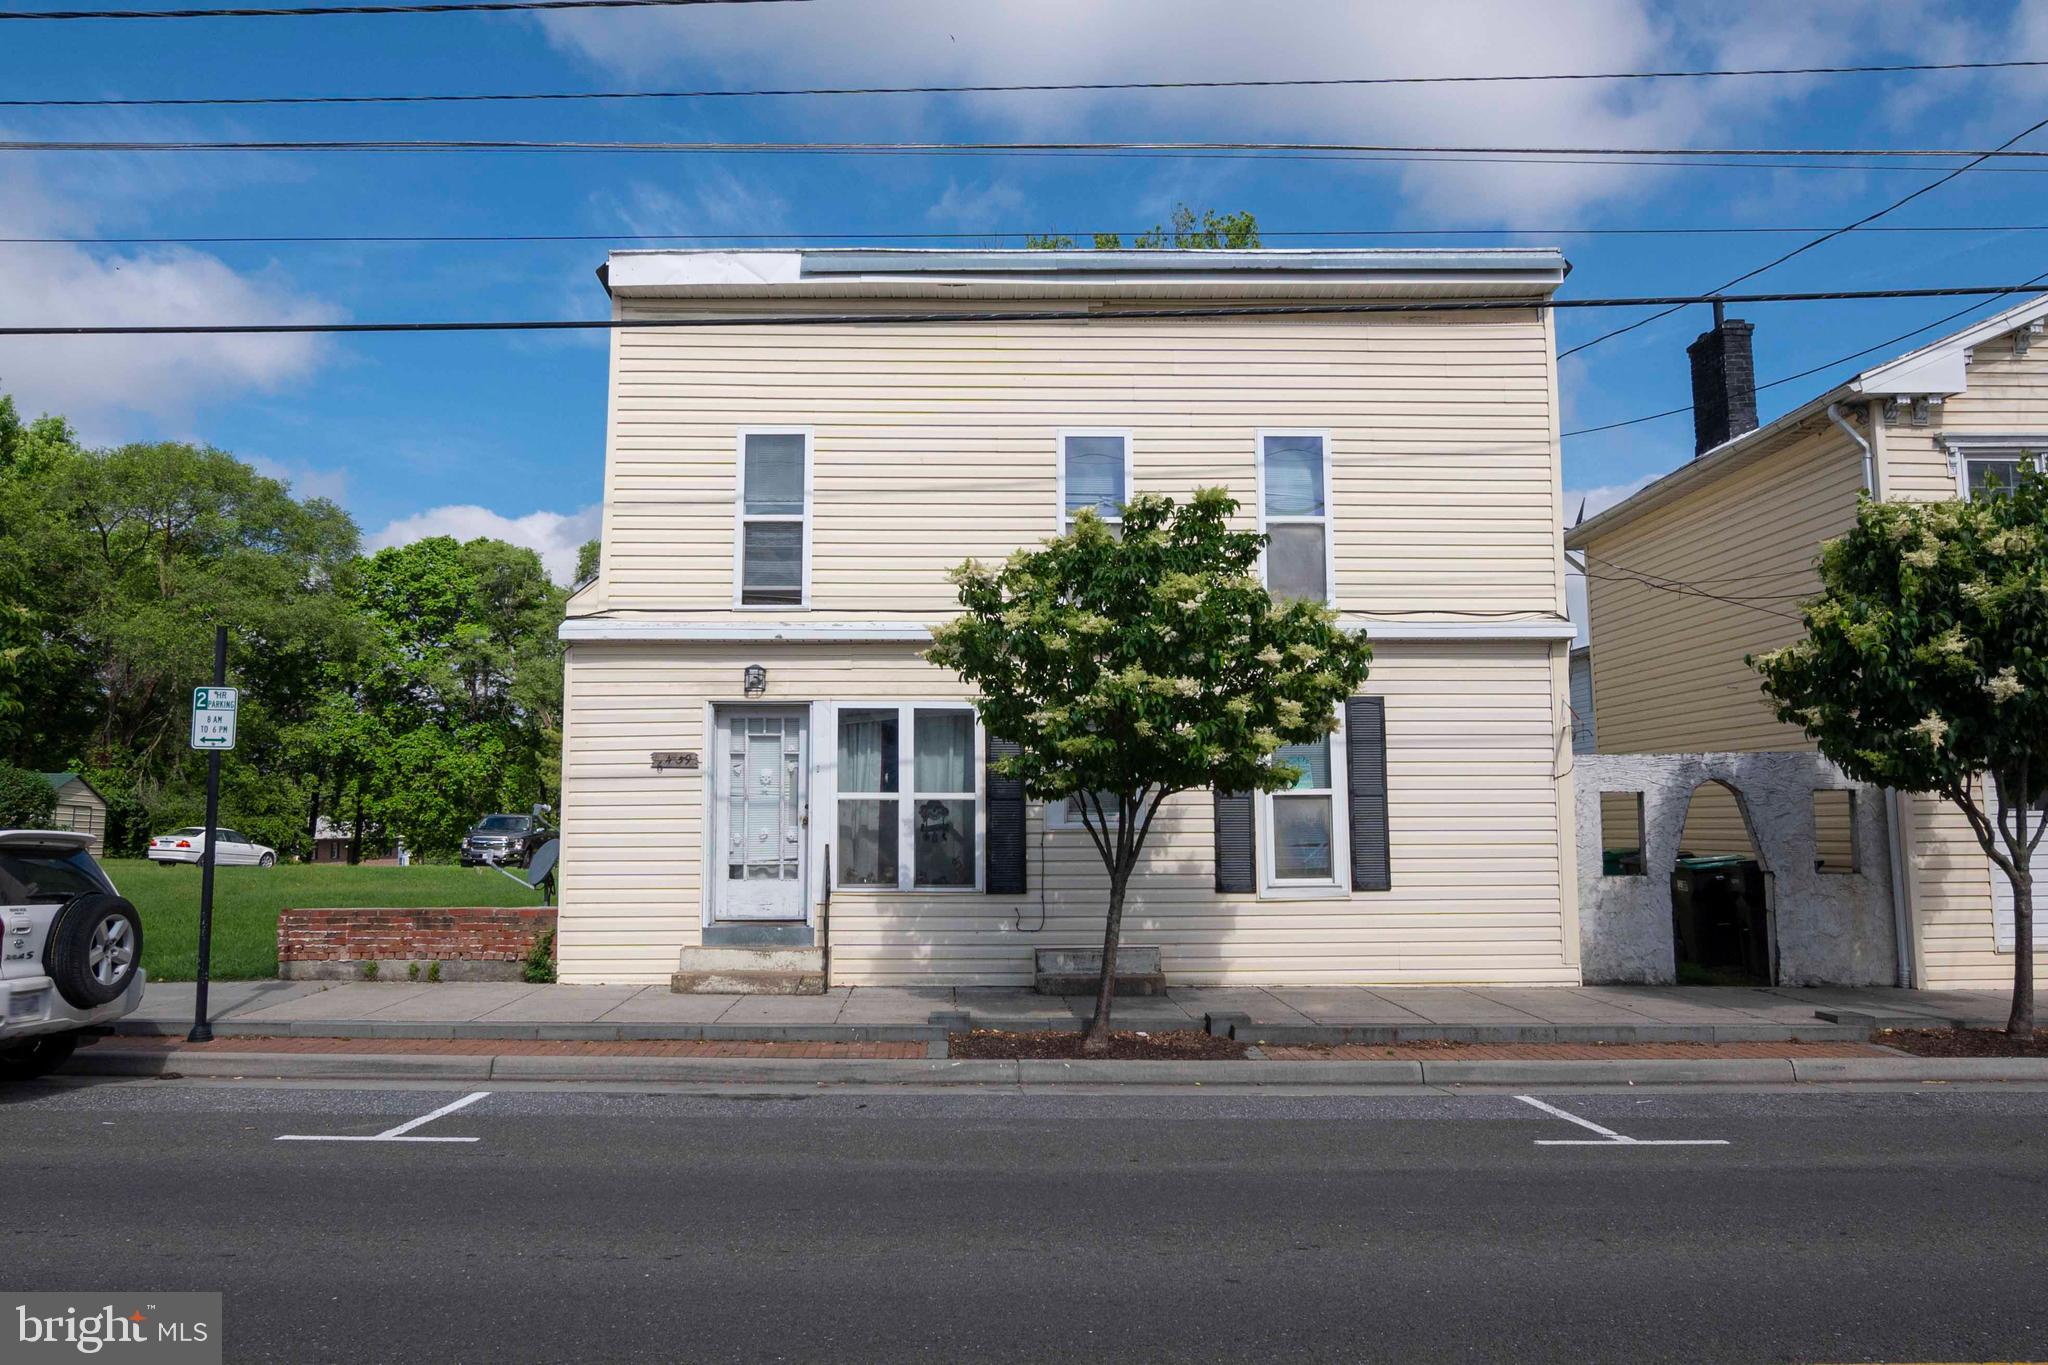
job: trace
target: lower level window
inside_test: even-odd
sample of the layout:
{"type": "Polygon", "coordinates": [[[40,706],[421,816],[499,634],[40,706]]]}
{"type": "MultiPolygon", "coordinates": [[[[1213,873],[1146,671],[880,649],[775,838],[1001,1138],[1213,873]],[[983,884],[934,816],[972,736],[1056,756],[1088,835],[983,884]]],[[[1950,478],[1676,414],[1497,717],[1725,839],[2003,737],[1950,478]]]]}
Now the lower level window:
{"type": "Polygon", "coordinates": [[[837,885],[849,888],[975,888],[979,879],[977,730],[972,709],[964,705],[843,706],[838,712],[837,816],[835,861],[837,885]]]}
{"type": "Polygon", "coordinates": [[[1283,746],[1275,755],[1276,762],[1287,764],[1300,772],[1292,787],[1265,795],[1266,818],[1261,824],[1267,832],[1267,881],[1273,885],[1335,885],[1339,863],[1336,793],[1339,784],[1333,768],[1334,738],[1327,736],[1311,743],[1283,746]]]}

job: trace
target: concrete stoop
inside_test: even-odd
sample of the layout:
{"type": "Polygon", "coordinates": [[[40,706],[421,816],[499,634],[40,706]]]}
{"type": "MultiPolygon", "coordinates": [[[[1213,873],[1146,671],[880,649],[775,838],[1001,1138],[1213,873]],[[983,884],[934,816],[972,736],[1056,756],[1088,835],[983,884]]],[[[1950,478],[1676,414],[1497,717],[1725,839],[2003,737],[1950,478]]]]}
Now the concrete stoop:
{"type": "Polygon", "coordinates": [[[694,947],[681,949],[677,971],[671,976],[671,988],[675,993],[718,995],[822,995],[826,988],[823,950],[818,948],[768,946],[762,947],[694,947]]]}

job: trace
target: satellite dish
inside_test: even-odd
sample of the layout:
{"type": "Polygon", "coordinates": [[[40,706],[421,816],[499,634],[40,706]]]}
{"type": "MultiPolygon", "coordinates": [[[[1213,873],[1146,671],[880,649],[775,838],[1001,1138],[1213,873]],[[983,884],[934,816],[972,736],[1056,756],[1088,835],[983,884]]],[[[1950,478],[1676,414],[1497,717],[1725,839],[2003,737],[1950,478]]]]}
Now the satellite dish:
{"type": "Polygon", "coordinates": [[[552,874],[558,859],[560,839],[550,838],[533,853],[524,878],[529,886],[537,888],[552,874]]]}

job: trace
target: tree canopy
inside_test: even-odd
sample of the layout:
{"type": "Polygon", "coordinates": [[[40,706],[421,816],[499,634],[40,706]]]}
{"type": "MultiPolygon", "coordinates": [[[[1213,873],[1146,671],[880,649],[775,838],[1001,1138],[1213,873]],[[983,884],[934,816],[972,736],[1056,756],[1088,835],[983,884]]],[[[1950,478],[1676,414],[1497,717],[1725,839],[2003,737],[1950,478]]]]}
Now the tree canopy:
{"type": "Polygon", "coordinates": [[[1106,1046],[1125,889],[1161,804],[1175,793],[1204,788],[1233,792],[1285,789],[1301,773],[1274,759],[1284,745],[1311,743],[1336,729],[1336,708],[1366,678],[1372,653],[1364,637],[1339,627],[1333,611],[1317,602],[1273,600],[1257,571],[1265,536],[1229,528],[1239,504],[1223,489],[1203,489],[1184,505],[1159,495],[1140,495],[1125,506],[1115,531],[1087,510],[1076,514],[1071,531],[992,568],[970,561],[953,571],[963,614],[935,631],[927,659],[957,673],[980,693],[977,709],[990,734],[1021,749],[991,766],[1039,800],[1072,798],[1108,872],[1110,887],[1102,982],[1089,1046],[1106,1046]]]}
{"type": "MultiPolygon", "coordinates": [[[[1173,210],[1171,227],[1158,224],[1133,238],[1132,249],[1149,250],[1252,249],[1261,245],[1256,216],[1250,211],[1222,214],[1207,209],[1198,213],[1183,202],[1173,210]]],[[[1069,235],[1031,235],[1026,242],[1027,248],[1041,250],[1073,250],[1076,241],[1069,235]]],[[[1098,233],[1093,235],[1093,250],[1124,250],[1120,233],[1098,233]]]]}
{"type": "Polygon", "coordinates": [[[23,422],[11,400],[0,399],[0,759],[29,769],[82,771],[110,801],[109,848],[131,852],[153,828],[190,822],[199,812],[204,769],[185,743],[189,688],[210,679],[214,624],[231,627],[230,681],[245,689],[236,754],[223,768],[223,812],[238,827],[287,854],[305,851],[321,814],[401,837],[423,854],[450,852],[469,821],[490,808],[549,801],[559,773],[560,649],[555,636],[565,598],[532,551],[492,540],[433,539],[363,557],[355,523],[331,500],[304,498],[224,451],[173,441],[84,449],[61,418],[23,422]]]}
{"type": "Polygon", "coordinates": [[[2009,877],[2015,891],[2015,991],[2011,1028],[2032,1031],[2031,854],[2048,826],[2039,807],[2048,785],[2048,479],[2029,471],[2009,493],[1927,503],[1863,501],[1854,528],[1824,546],[1819,563],[1823,592],[1803,608],[1806,637],[1783,649],[1751,659],[1781,720],[1799,726],[1849,777],[1901,790],[1942,795],[1964,813],[1986,854],[2009,877]],[[1987,773],[2005,800],[1993,803],[1977,784],[1987,773]]]}

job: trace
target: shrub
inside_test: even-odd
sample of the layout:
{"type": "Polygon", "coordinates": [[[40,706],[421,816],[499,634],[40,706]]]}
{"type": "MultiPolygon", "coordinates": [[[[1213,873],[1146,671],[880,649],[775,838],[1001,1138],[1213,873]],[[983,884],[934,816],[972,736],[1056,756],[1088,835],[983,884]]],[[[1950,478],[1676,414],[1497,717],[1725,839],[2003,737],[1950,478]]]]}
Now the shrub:
{"type": "Polygon", "coordinates": [[[540,984],[553,983],[556,979],[556,962],[553,951],[556,931],[549,929],[538,934],[522,961],[521,977],[525,982],[540,984]]]}
{"type": "Polygon", "coordinates": [[[0,763],[0,828],[47,828],[53,817],[56,804],[56,791],[41,774],[0,763]]]}

